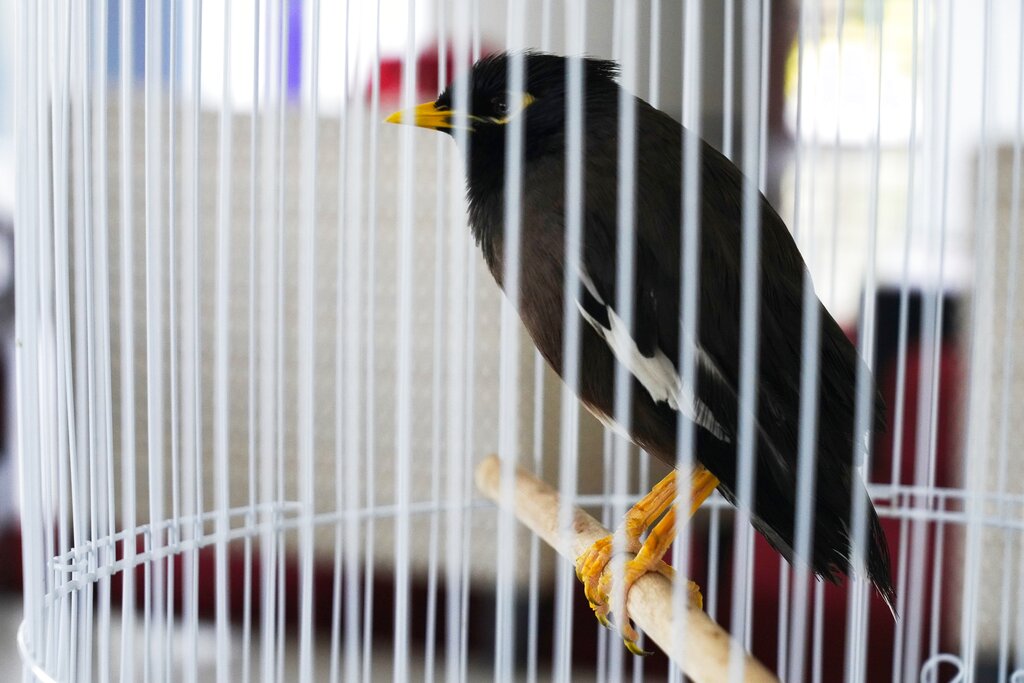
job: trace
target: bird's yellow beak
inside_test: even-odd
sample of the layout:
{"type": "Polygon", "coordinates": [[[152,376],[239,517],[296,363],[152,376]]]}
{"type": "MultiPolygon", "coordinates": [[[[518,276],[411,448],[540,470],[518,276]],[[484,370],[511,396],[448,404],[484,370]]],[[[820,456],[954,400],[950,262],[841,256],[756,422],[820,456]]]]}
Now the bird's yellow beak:
{"type": "Polygon", "coordinates": [[[432,101],[415,106],[411,109],[396,111],[384,120],[389,123],[414,125],[420,127],[435,129],[450,129],[455,127],[452,121],[453,111],[438,109],[432,101]]]}

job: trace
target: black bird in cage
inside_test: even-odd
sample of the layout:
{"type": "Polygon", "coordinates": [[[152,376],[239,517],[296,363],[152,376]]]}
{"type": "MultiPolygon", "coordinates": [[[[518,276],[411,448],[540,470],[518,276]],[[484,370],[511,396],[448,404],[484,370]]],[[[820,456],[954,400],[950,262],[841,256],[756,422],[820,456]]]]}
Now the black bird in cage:
{"type": "MultiPolygon", "coordinates": [[[[731,161],[662,112],[634,97],[635,157],[630,245],[620,244],[619,216],[621,91],[613,62],[581,58],[582,98],[582,234],[578,260],[566,257],[568,110],[571,59],[531,52],[522,55],[522,89],[510,90],[512,59],[506,53],[485,57],[436,99],[387,119],[452,133],[465,128],[469,222],[486,262],[500,286],[506,278],[504,200],[509,122],[519,118],[522,133],[521,238],[517,301],[520,316],[542,355],[564,377],[565,286],[569,287],[580,330],[578,396],[594,415],[664,462],[676,465],[680,419],[692,421],[694,468],[688,475],[690,516],[716,488],[732,504],[738,504],[738,444],[742,422],[750,420],[755,456],[751,522],[788,561],[805,560],[820,577],[837,583],[842,573],[863,572],[892,610],[895,598],[887,544],[878,517],[854,468],[862,461],[869,437],[856,428],[857,373],[867,372],[856,350],[827,310],[817,299],[819,330],[811,544],[810,557],[794,558],[800,421],[804,282],[810,276],[787,227],[762,194],[758,197],[759,222],[756,407],[746,415],[740,401],[742,335],[743,175],[731,161]],[[694,329],[682,328],[683,253],[682,202],[684,145],[697,145],[699,224],[694,329]],[[628,414],[616,414],[616,372],[624,368],[632,384],[628,414]],[[854,551],[853,503],[863,503],[867,520],[866,549],[854,551]],[[633,254],[632,281],[624,296],[618,291],[621,254],[633,254]],[[693,382],[683,381],[680,340],[688,341],[694,358],[693,382]]],[[[674,470],[626,514],[621,531],[634,558],[624,564],[625,591],[647,571],[673,574],[662,558],[675,537],[677,477],[674,470]]],[[[608,536],[577,560],[577,572],[598,618],[607,625],[610,606],[607,570],[613,539],[608,536]]],[[[884,430],[884,404],[876,391],[870,402],[869,430],[884,430]]],[[[621,614],[619,629],[629,649],[639,652],[628,615],[621,614]]],[[[691,598],[700,603],[699,589],[690,582],[691,598]]]]}

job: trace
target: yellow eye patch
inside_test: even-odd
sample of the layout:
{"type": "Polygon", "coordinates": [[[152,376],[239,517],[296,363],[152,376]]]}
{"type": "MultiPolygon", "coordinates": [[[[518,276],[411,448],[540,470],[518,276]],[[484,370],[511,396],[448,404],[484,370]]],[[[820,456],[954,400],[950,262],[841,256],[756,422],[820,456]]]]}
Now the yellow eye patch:
{"type": "Polygon", "coordinates": [[[524,92],[517,95],[510,92],[507,102],[508,110],[505,115],[498,117],[488,117],[489,120],[498,124],[507,124],[512,118],[534,102],[535,98],[529,93],[524,92]]]}

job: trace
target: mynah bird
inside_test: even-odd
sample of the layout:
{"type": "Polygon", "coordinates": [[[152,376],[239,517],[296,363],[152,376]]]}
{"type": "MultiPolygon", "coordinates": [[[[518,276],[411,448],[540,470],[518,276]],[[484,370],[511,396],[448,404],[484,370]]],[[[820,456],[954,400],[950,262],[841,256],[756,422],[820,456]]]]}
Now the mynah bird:
{"type": "MultiPolygon", "coordinates": [[[[483,58],[433,100],[386,119],[449,133],[464,128],[467,187],[469,226],[499,287],[504,280],[506,146],[510,121],[520,119],[522,158],[518,311],[527,330],[549,365],[564,378],[565,286],[575,293],[570,309],[580,329],[578,397],[592,414],[674,468],[681,419],[692,422],[694,468],[680,476],[674,469],[626,514],[619,532],[635,557],[625,563],[623,593],[646,572],[673,573],[663,559],[674,538],[677,516],[688,519],[716,488],[733,505],[738,504],[738,435],[742,422],[753,425],[755,470],[750,518],[756,529],[789,561],[803,560],[822,578],[838,583],[841,574],[866,575],[892,610],[895,598],[887,544],[879,520],[855,467],[862,462],[870,436],[855,424],[857,378],[866,368],[852,343],[817,298],[819,334],[811,548],[808,557],[794,558],[802,357],[804,282],[810,275],[786,225],[762,194],[759,198],[758,304],[756,406],[747,416],[739,399],[741,370],[742,200],[745,177],[731,161],[667,115],[635,97],[635,165],[632,226],[632,310],[628,316],[617,310],[619,266],[620,91],[615,63],[582,57],[582,231],[579,259],[566,259],[569,58],[527,51],[521,55],[522,90],[510,90],[510,54],[502,53],[483,58]],[[681,302],[683,141],[698,145],[699,242],[695,329],[684,329],[681,302]],[[628,419],[616,419],[615,376],[624,369],[632,385],[628,419]],[[686,386],[681,373],[680,335],[689,335],[694,349],[695,380],[686,386]],[[852,508],[862,502],[866,511],[866,548],[855,553],[852,508]],[[689,489],[688,498],[676,497],[680,478],[689,489]],[[677,500],[689,501],[689,509],[676,513],[677,500]]],[[[607,626],[610,603],[606,571],[612,552],[611,535],[577,559],[577,572],[598,618],[607,626]]],[[[884,430],[884,404],[872,383],[868,432],[884,430]]],[[[638,652],[628,614],[616,615],[626,646],[638,652]]],[[[700,591],[690,582],[691,598],[699,603],[700,591]]]]}

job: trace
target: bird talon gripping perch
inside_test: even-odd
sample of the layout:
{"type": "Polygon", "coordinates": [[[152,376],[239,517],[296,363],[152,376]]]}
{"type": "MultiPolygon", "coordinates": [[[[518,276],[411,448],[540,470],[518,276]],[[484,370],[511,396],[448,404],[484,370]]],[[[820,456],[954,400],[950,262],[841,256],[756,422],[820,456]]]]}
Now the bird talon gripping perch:
{"type": "MultiPolygon", "coordinates": [[[[621,605],[616,605],[620,624],[619,630],[628,649],[636,655],[642,652],[636,644],[638,635],[631,625],[625,605],[625,596],[637,580],[646,573],[654,571],[672,580],[676,572],[662,560],[675,537],[676,515],[677,473],[673,470],[627,512],[619,531],[625,542],[624,549],[637,555],[624,563],[622,571],[621,605]],[[640,537],[649,527],[651,531],[641,546],[640,537]]],[[[607,614],[612,611],[611,596],[612,568],[610,563],[614,549],[614,534],[597,541],[576,559],[577,575],[584,585],[585,594],[600,624],[610,627],[607,614]]],[[[689,520],[718,484],[718,479],[700,465],[694,469],[691,479],[689,520]]],[[[694,582],[689,581],[690,601],[698,607],[703,606],[699,588],[694,582]]]]}
{"type": "MultiPolygon", "coordinates": [[[[879,520],[856,470],[869,441],[857,426],[859,378],[870,373],[839,325],[817,300],[817,365],[806,364],[803,337],[806,267],[786,225],[762,195],[753,208],[762,236],[756,241],[757,327],[753,349],[758,355],[753,404],[739,400],[742,361],[747,348],[741,301],[746,189],[751,183],[730,160],[645,101],[621,93],[613,62],[530,53],[485,56],[434,100],[392,115],[386,120],[440,131],[463,143],[470,229],[497,284],[518,283],[512,299],[539,351],[558,374],[566,375],[566,321],[577,331],[572,374],[579,398],[596,417],[662,461],[675,465],[678,433],[691,433],[695,466],[690,500],[698,505],[716,488],[733,504],[741,487],[736,448],[742,431],[752,443],[755,476],[750,483],[750,521],[787,560],[794,560],[802,378],[805,367],[816,367],[815,386],[820,398],[815,422],[811,550],[804,559],[819,576],[838,582],[841,573],[863,572],[890,607],[895,601],[886,542],[879,520]],[[692,311],[683,316],[684,249],[681,188],[697,186],[696,289],[692,311]],[[618,424],[617,377],[631,377],[625,424],[618,424]],[[866,503],[867,534],[855,533],[851,516],[854,501],[866,503]],[[516,230],[506,234],[506,200],[518,202],[516,230]],[[621,147],[628,143],[633,154],[629,174],[620,173],[621,147]],[[628,244],[622,244],[624,194],[629,193],[628,244]],[[629,103],[634,128],[623,137],[623,103],[629,103]],[[579,216],[580,236],[569,240],[569,215],[579,216]],[[696,151],[696,164],[683,164],[683,148],[696,151]],[[507,182],[506,169],[521,170],[520,182],[507,182]],[[567,186],[581,189],[570,207],[567,186]],[[520,242],[517,250],[505,249],[511,235],[520,242]],[[520,164],[505,163],[511,151],[520,156],[520,164]],[[506,186],[518,188],[518,196],[505,198],[506,186]],[[855,548],[851,539],[864,537],[867,547],[855,548]],[[506,268],[515,268],[520,276],[506,280],[506,268]],[[566,117],[575,101],[581,116],[566,117]],[[621,254],[630,254],[631,263],[619,265],[621,254]],[[578,254],[567,254],[569,244],[578,244],[578,254]],[[515,262],[506,263],[506,253],[519,254],[515,262]]],[[[625,564],[623,589],[650,571],[666,571],[661,560],[675,533],[675,472],[629,512],[619,533],[636,557],[625,564]]],[[[601,584],[611,551],[607,538],[581,556],[576,569],[599,618],[607,617],[607,588],[601,584]]],[[[868,429],[885,427],[885,405],[874,391],[868,429]]],[[[636,640],[627,615],[621,614],[621,631],[632,650],[636,640]]]]}
{"type": "MultiPolygon", "coordinates": [[[[778,679],[692,601],[679,610],[674,608],[672,583],[660,571],[641,577],[625,598],[638,628],[643,630],[648,642],[656,644],[693,683],[716,683],[733,678],[732,663],[742,660],[745,673],[739,678],[745,683],[779,683],[778,679]]],[[[573,561],[610,533],[592,516],[578,507],[568,506],[552,487],[524,469],[516,468],[510,480],[506,479],[506,467],[496,455],[483,458],[476,468],[475,481],[480,492],[510,513],[568,561],[573,561]]]]}

